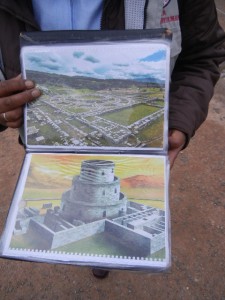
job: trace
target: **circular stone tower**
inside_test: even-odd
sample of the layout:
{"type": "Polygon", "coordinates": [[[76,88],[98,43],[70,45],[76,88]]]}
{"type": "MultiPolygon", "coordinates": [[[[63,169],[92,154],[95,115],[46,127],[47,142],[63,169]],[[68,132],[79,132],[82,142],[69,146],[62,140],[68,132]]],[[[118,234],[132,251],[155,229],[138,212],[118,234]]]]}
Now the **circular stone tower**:
{"type": "Polygon", "coordinates": [[[114,174],[115,165],[113,161],[99,160],[87,160],[82,162],[80,175],[75,177],[74,177],[71,189],[63,194],[61,206],[61,215],[70,222],[73,222],[79,220],[87,223],[106,218],[113,218],[121,215],[126,212],[127,200],[123,193],[120,192],[120,181],[114,174]]]}

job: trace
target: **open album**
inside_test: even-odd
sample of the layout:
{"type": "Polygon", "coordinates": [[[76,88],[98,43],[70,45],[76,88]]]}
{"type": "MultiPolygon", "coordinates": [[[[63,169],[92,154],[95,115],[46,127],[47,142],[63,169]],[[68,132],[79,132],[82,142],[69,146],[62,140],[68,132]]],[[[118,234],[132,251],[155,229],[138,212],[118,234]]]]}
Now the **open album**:
{"type": "Polygon", "coordinates": [[[24,138],[27,152],[12,202],[1,241],[1,256],[26,260],[73,264],[105,268],[162,271],[170,267],[170,228],[168,196],[169,166],[167,155],[168,139],[168,97],[170,70],[170,34],[165,30],[108,31],[83,31],[28,33],[21,35],[21,62],[23,77],[34,80],[43,95],[25,108],[24,123],[24,138]]]}

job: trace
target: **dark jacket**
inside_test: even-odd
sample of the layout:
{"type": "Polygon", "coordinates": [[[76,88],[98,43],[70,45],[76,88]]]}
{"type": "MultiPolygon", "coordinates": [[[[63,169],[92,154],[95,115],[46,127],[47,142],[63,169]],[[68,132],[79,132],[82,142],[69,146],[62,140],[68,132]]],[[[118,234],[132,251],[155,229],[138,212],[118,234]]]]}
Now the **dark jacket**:
{"type": "MultiPolygon", "coordinates": [[[[187,142],[193,136],[195,131],[205,119],[207,115],[209,102],[213,94],[213,89],[215,84],[219,78],[219,72],[218,65],[225,60],[225,49],[222,45],[225,39],[224,33],[218,23],[215,5],[213,0],[178,0],[180,19],[180,23],[182,38],[182,50],[176,62],[172,75],[170,91],[169,127],[184,132],[187,137],[187,142]]],[[[4,71],[7,78],[11,78],[20,72],[19,53],[19,33],[22,31],[35,31],[40,29],[35,21],[32,12],[32,5],[30,0],[0,0],[0,44],[4,65],[4,71]]],[[[105,1],[102,19],[102,29],[125,29],[123,1],[115,0],[105,1]]]]}

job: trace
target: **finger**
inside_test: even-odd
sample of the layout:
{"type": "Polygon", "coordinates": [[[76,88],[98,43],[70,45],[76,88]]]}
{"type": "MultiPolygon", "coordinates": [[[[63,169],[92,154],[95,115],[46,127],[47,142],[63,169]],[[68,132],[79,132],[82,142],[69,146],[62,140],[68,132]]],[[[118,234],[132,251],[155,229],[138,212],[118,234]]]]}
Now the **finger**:
{"type": "Polygon", "coordinates": [[[38,89],[34,88],[34,89],[24,91],[7,97],[0,98],[0,113],[11,111],[20,107],[27,103],[32,101],[34,100],[41,95],[41,91],[38,89]]]}
{"type": "Polygon", "coordinates": [[[12,111],[8,111],[7,113],[2,113],[0,116],[1,121],[5,123],[8,122],[12,122],[16,121],[21,118],[23,117],[23,108],[21,107],[18,108],[12,111]]]}
{"type": "Polygon", "coordinates": [[[185,143],[185,134],[183,132],[176,130],[170,130],[169,133],[169,148],[170,150],[175,149],[182,149],[185,143]]]}
{"type": "Polygon", "coordinates": [[[182,150],[185,143],[185,135],[183,132],[176,130],[170,130],[169,133],[169,149],[168,153],[170,162],[170,169],[172,169],[172,165],[173,166],[176,159],[180,151],[182,150]]]}
{"type": "Polygon", "coordinates": [[[169,150],[168,154],[169,154],[170,169],[172,169],[172,168],[177,157],[179,153],[179,150],[175,149],[177,150],[169,150]]]}
{"type": "Polygon", "coordinates": [[[7,126],[5,127],[17,128],[21,126],[23,122],[23,113],[19,113],[17,112],[13,113],[9,112],[11,113],[10,118],[12,119],[8,119],[8,113],[6,114],[0,114],[0,125],[7,126]]]}
{"type": "Polygon", "coordinates": [[[16,93],[17,92],[23,91],[29,89],[31,89],[35,87],[35,83],[33,81],[29,80],[23,80],[22,78],[18,77],[12,79],[3,81],[0,82],[0,97],[4,97],[9,96],[16,93]]]}
{"type": "Polygon", "coordinates": [[[7,122],[5,126],[12,128],[18,128],[22,126],[23,122],[23,118],[21,118],[17,120],[12,122],[7,122]]]}

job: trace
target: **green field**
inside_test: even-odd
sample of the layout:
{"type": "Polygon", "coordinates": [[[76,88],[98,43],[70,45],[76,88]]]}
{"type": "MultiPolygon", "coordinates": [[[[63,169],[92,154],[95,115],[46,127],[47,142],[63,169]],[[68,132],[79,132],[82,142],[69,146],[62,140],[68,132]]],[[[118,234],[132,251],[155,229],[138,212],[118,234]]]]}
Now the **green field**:
{"type": "Polygon", "coordinates": [[[162,140],[163,124],[163,116],[161,116],[161,117],[154,121],[153,123],[148,126],[147,126],[139,132],[139,139],[146,143],[146,146],[151,147],[160,147],[162,146],[163,138],[162,140]]]}
{"type": "MultiPolygon", "coordinates": [[[[128,88],[115,88],[103,90],[80,89],[58,86],[47,86],[48,91],[35,104],[36,109],[32,114],[32,108],[29,113],[30,119],[27,124],[32,134],[28,136],[28,145],[61,145],[68,146],[72,145],[81,146],[115,146],[114,142],[108,139],[102,133],[101,128],[110,126],[104,120],[110,121],[122,126],[128,126],[160,110],[164,105],[163,96],[164,92],[159,88],[138,88],[135,86],[128,88]],[[75,119],[75,114],[86,113],[85,118],[93,127],[82,123],[75,119]],[[96,137],[93,135],[88,135],[93,132],[99,133],[96,137]],[[41,137],[45,137],[42,139],[35,140],[41,137]],[[129,104],[131,99],[133,104],[129,104]],[[32,127],[36,127],[34,131],[32,127]],[[102,122],[99,121],[102,117],[102,122]]],[[[142,129],[133,132],[127,140],[123,140],[120,144],[115,143],[117,147],[126,147],[127,145],[137,147],[161,147],[162,142],[163,122],[163,117],[142,129]]],[[[118,130],[115,126],[115,129],[110,128],[111,134],[115,134],[114,130],[118,130]]]]}
{"type": "Polygon", "coordinates": [[[129,108],[125,108],[111,113],[107,113],[102,115],[101,116],[106,119],[117,123],[126,126],[130,125],[143,118],[154,113],[155,112],[159,110],[159,108],[147,105],[148,104],[140,104],[129,108]]]}

